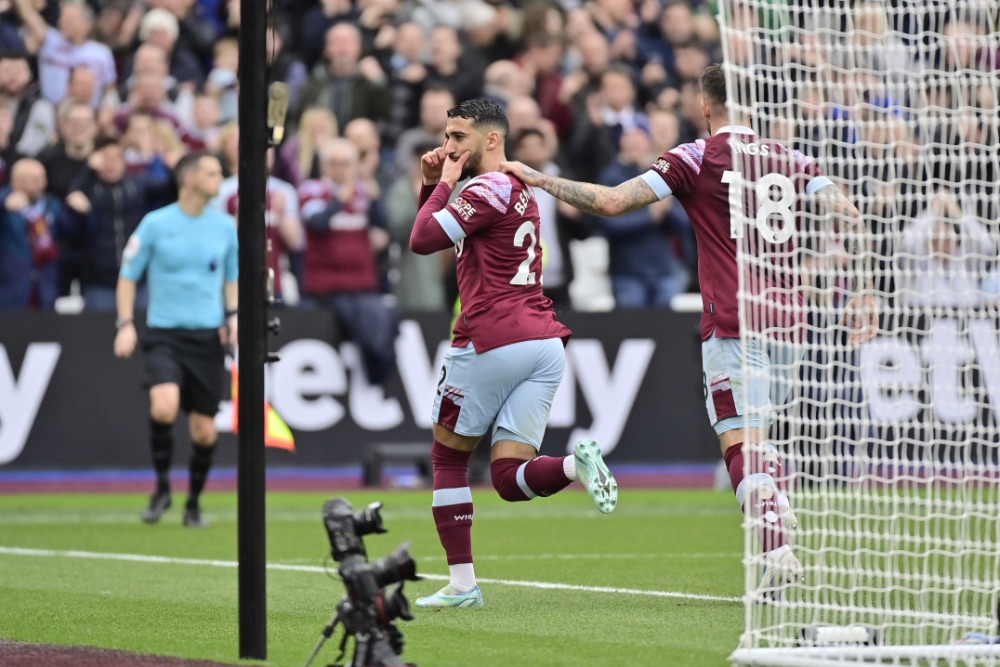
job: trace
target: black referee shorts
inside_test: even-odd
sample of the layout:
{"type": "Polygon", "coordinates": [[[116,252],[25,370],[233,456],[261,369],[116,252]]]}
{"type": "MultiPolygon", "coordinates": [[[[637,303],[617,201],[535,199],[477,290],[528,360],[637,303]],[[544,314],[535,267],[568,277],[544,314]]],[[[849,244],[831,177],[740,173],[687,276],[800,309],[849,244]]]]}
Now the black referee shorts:
{"type": "Polygon", "coordinates": [[[158,384],[170,383],[179,385],[181,409],[189,413],[194,412],[213,417],[217,412],[224,385],[224,350],[220,340],[218,329],[175,329],[149,328],[143,343],[145,357],[145,376],[144,387],[148,389],[158,384]]]}

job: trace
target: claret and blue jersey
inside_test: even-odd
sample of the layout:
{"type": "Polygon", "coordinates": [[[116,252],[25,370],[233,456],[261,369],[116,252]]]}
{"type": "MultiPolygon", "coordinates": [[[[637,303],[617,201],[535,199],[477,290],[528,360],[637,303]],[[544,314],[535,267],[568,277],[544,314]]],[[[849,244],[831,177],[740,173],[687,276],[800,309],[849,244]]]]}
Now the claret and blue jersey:
{"type": "Polygon", "coordinates": [[[454,329],[454,345],[461,348],[471,342],[479,353],[520,341],[569,337],[569,329],[557,321],[550,301],[542,292],[542,255],[539,214],[532,189],[508,174],[490,172],[470,179],[451,203],[432,213],[433,217],[455,245],[459,291],[463,307],[454,329]]]}
{"type": "Polygon", "coordinates": [[[794,231],[797,227],[801,195],[811,194],[831,182],[808,156],[770,140],[758,137],[750,127],[726,126],[707,139],[681,145],[664,154],[641,177],[660,199],[673,195],[683,204],[691,219],[697,237],[699,281],[703,298],[702,341],[711,337],[736,338],[741,336],[737,296],[739,287],[738,243],[746,236],[745,247],[768,263],[767,269],[749,277],[751,293],[768,295],[768,306],[753,326],[766,329],[780,323],[785,330],[796,329],[802,322],[804,311],[796,266],[786,265],[796,246],[794,231]],[[732,211],[733,201],[743,203],[742,211],[732,211]],[[770,252],[779,246],[782,252],[770,252]]]}

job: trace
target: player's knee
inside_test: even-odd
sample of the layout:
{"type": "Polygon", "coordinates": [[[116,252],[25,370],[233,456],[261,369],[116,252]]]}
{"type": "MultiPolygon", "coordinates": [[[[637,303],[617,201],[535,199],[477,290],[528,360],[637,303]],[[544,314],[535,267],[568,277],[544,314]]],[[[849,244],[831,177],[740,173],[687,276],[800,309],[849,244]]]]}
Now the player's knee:
{"type": "Polygon", "coordinates": [[[166,401],[154,402],[151,404],[150,415],[153,421],[164,424],[173,424],[178,416],[178,408],[166,401]]]}
{"type": "Polygon", "coordinates": [[[501,498],[509,502],[525,501],[530,499],[520,487],[517,477],[518,471],[525,461],[517,459],[504,458],[493,461],[491,465],[491,476],[493,485],[501,498]]]}
{"type": "Polygon", "coordinates": [[[212,447],[217,443],[218,436],[214,418],[206,417],[200,418],[192,418],[190,426],[190,432],[192,443],[199,447],[212,447]]]}

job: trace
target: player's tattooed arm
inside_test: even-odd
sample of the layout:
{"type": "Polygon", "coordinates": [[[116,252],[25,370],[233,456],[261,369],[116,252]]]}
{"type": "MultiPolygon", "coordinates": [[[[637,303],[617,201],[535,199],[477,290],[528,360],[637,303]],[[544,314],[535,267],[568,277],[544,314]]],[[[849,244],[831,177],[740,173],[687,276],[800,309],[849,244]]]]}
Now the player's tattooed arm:
{"type": "Polygon", "coordinates": [[[813,195],[825,213],[833,214],[838,229],[843,235],[846,250],[851,260],[851,284],[853,296],[847,305],[841,319],[841,324],[850,329],[849,342],[853,344],[861,344],[873,339],[878,334],[879,326],[878,306],[875,296],[873,281],[872,260],[865,226],[857,209],[835,184],[830,184],[821,188],[813,195]]]}
{"type": "Polygon", "coordinates": [[[837,185],[830,183],[817,190],[813,195],[813,199],[819,206],[821,211],[826,214],[834,214],[839,230],[843,230],[845,226],[854,225],[861,221],[860,213],[850,200],[846,197],[837,185]]]}
{"type": "Polygon", "coordinates": [[[833,215],[837,228],[844,236],[845,249],[852,260],[853,271],[851,275],[852,291],[856,294],[873,294],[871,255],[868,251],[868,241],[865,227],[858,210],[836,185],[831,183],[817,190],[813,196],[820,206],[822,211],[833,215]]]}
{"type": "Polygon", "coordinates": [[[505,162],[500,165],[501,171],[514,175],[528,185],[541,188],[557,198],[587,213],[607,217],[611,217],[634,211],[658,201],[658,197],[642,179],[637,177],[614,187],[579,182],[544,174],[518,162],[505,162]]]}

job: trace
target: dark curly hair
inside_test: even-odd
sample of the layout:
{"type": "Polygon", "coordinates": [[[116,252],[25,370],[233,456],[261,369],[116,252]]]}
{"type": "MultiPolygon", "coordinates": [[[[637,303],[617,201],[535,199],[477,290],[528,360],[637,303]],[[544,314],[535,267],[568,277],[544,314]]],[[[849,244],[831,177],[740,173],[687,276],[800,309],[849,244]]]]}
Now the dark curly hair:
{"type": "Polygon", "coordinates": [[[496,101],[488,98],[477,98],[461,102],[446,113],[449,118],[462,118],[470,120],[477,129],[484,126],[494,128],[500,132],[502,138],[506,139],[509,132],[509,123],[504,110],[496,101]]]}

